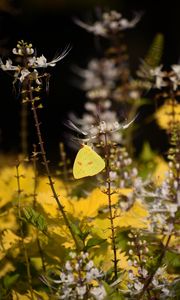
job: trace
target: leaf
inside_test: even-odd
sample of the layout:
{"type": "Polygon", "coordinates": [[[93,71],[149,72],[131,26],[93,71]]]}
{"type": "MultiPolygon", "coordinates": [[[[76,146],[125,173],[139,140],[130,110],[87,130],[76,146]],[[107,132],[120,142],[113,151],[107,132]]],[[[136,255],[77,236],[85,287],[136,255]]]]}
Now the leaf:
{"type": "Polygon", "coordinates": [[[21,274],[14,274],[12,275],[6,275],[3,280],[4,286],[7,290],[8,289],[12,287],[15,282],[16,282],[20,275],[21,274]]]}
{"type": "Polygon", "coordinates": [[[105,242],[106,240],[107,239],[103,239],[98,237],[94,237],[90,239],[89,239],[86,245],[86,250],[87,250],[93,247],[101,244],[105,242]]]}
{"type": "Polygon", "coordinates": [[[173,297],[172,296],[172,300],[176,300],[180,299],[180,278],[176,278],[178,279],[175,279],[172,283],[170,287],[171,288],[171,292],[173,297]]]}
{"type": "Polygon", "coordinates": [[[40,103],[37,107],[37,108],[42,109],[43,107],[42,103],[41,105],[40,103]]]}
{"type": "Polygon", "coordinates": [[[47,223],[45,217],[41,214],[33,209],[34,208],[29,207],[27,208],[23,208],[23,210],[26,221],[34,226],[39,230],[42,231],[46,231],[47,229],[47,223]]]}
{"type": "Polygon", "coordinates": [[[146,162],[151,160],[153,159],[155,154],[152,150],[149,143],[147,141],[145,142],[144,142],[142,151],[140,155],[141,160],[146,162]]]}
{"type": "Polygon", "coordinates": [[[171,251],[167,251],[165,256],[165,260],[168,267],[168,269],[171,273],[174,272],[172,273],[177,273],[177,275],[180,271],[180,255],[171,251]]]}
{"type": "Polygon", "coordinates": [[[145,58],[145,62],[152,68],[154,68],[158,66],[160,64],[163,52],[164,44],[164,38],[163,34],[159,33],[157,34],[156,34],[149,49],[147,54],[145,58]]]}
{"type": "Polygon", "coordinates": [[[137,74],[139,77],[144,79],[145,78],[151,79],[151,75],[150,71],[151,69],[156,67],[160,64],[163,52],[164,41],[164,37],[162,34],[158,33],[154,38],[152,43],[149,49],[147,54],[143,60],[141,60],[141,63],[138,69],[137,74]]]}
{"type": "Polygon", "coordinates": [[[128,228],[124,229],[123,231],[119,232],[118,233],[116,238],[118,246],[122,251],[126,251],[128,248],[129,247],[127,243],[129,240],[128,234],[130,233],[130,229],[126,229],[128,228]]]}
{"type": "Polygon", "coordinates": [[[108,286],[107,282],[103,281],[103,285],[106,291],[107,295],[104,300],[123,300],[125,299],[123,295],[121,294],[123,293],[117,292],[113,289],[115,288],[112,288],[109,284],[108,286]]]}

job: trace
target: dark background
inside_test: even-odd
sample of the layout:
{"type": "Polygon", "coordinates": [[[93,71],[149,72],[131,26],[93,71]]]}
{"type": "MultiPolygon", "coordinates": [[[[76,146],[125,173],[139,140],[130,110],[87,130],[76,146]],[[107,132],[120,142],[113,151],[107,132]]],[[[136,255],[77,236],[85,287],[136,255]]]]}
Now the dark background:
{"type": "MultiPolygon", "coordinates": [[[[44,109],[41,113],[43,125],[43,132],[48,151],[51,161],[55,162],[58,158],[58,145],[60,140],[64,140],[64,132],[65,128],[62,124],[64,120],[68,119],[68,112],[73,111],[78,114],[82,113],[82,110],[85,100],[84,94],[74,84],[75,77],[72,71],[72,65],[86,66],[88,60],[96,54],[94,37],[73,23],[73,17],[78,17],[84,20],[92,19],[97,7],[101,7],[117,9],[127,18],[131,18],[134,11],[140,11],[144,13],[141,21],[135,28],[127,31],[126,38],[130,59],[130,67],[133,72],[139,64],[140,58],[143,58],[150,45],[155,34],[159,32],[163,33],[165,38],[165,45],[163,57],[163,62],[167,67],[174,63],[178,63],[180,50],[180,22],[178,1],[149,1],[111,0],[107,1],[79,0],[31,0],[17,1],[0,0],[0,55],[4,60],[11,55],[11,49],[16,46],[17,41],[21,39],[32,43],[37,50],[38,55],[44,54],[50,61],[58,51],[62,51],[67,44],[72,44],[72,49],[68,56],[54,68],[48,69],[51,74],[49,95],[43,99],[44,109]]],[[[3,153],[15,153],[20,151],[19,124],[19,112],[20,108],[18,95],[13,94],[12,83],[12,78],[0,70],[0,95],[1,99],[0,120],[0,151],[3,153]]],[[[33,124],[29,124],[29,151],[33,150],[31,144],[35,140],[34,133],[33,124]]],[[[157,129],[152,127],[148,134],[153,135],[157,129]]],[[[157,136],[159,143],[163,143],[163,138],[161,142],[157,136]]]]}

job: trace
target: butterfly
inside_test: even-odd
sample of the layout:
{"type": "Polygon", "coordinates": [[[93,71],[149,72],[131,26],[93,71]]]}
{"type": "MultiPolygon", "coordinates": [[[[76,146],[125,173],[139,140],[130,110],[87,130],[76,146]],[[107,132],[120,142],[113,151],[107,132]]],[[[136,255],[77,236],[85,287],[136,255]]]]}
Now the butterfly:
{"type": "Polygon", "coordinates": [[[83,145],[81,149],[78,152],[74,162],[73,169],[73,175],[75,179],[78,179],[89,176],[93,176],[97,174],[102,171],[105,167],[105,163],[103,159],[90,147],[86,145],[83,145]]]}

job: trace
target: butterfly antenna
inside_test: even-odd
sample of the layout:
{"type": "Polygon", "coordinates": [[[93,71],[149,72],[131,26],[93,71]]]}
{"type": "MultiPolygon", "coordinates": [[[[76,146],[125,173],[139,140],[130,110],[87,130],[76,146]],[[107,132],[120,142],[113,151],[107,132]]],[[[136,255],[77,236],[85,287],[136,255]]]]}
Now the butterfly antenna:
{"type": "Polygon", "coordinates": [[[139,115],[139,113],[137,114],[136,115],[130,122],[123,125],[122,124],[122,129],[126,129],[136,120],[139,115]]]}
{"type": "Polygon", "coordinates": [[[64,125],[70,129],[76,132],[77,133],[81,134],[82,135],[87,136],[88,134],[88,133],[77,127],[71,120],[66,120],[68,121],[64,122],[64,125]]]}

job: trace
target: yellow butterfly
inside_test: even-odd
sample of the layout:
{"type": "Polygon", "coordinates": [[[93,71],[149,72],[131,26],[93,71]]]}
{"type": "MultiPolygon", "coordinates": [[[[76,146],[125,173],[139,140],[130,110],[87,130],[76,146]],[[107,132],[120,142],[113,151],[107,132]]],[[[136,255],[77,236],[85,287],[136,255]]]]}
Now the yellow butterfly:
{"type": "Polygon", "coordinates": [[[74,162],[73,169],[73,174],[74,178],[78,179],[89,176],[93,176],[97,174],[102,171],[105,167],[105,163],[103,159],[90,147],[86,145],[83,145],[81,149],[78,152],[74,162]]]}

